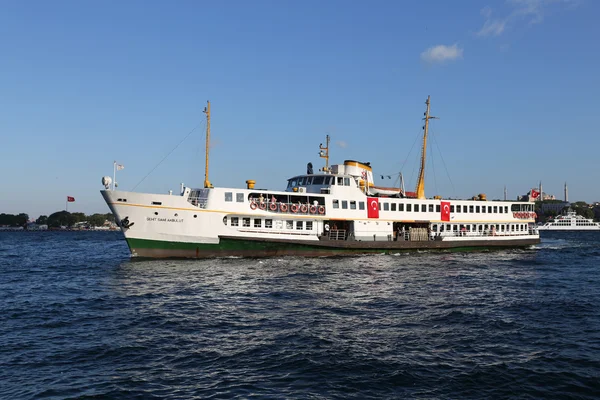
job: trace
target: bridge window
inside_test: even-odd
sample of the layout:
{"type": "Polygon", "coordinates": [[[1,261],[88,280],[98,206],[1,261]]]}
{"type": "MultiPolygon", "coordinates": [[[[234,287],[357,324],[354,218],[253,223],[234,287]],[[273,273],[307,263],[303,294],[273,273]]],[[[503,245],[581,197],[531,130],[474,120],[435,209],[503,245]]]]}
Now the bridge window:
{"type": "Polygon", "coordinates": [[[232,202],[232,197],[233,193],[231,192],[225,192],[224,197],[225,197],[225,201],[228,202],[232,202]]]}
{"type": "Polygon", "coordinates": [[[476,206],[475,208],[475,212],[478,213],[480,213],[480,206],[476,206]]]}
{"type": "Polygon", "coordinates": [[[404,205],[405,204],[402,203],[398,204],[398,211],[404,211],[404,205]]]}
{"type": "Polygon", "coordinates": [[[346,200],[342,200],[342,209],[347,209],[348,207],[348,201],[346,200]]]}
{"type": "Polygon", "coordinates": [[[384,211],[389,211],[389,202],[388,204],[387,202],[383,204],[383,207],[384,211]]]}
{"type": "Polygon", "coordinates": [[[434,206],[433,204],[429,204],[428,208],[429,210],[429,212],[433,212],[434,210],[434,206]]]}
{"type": "Polygon", "coordinates": [[[486,213],[486,206],[482,206],[481,208],[481,212],[484,213],[486,213]]]}
{"type": "Polygon", "coordinates": [[[244,202],[244,193],[236,193],[236,202],[244,202]]]}
{"type": "Polygon", "coordinates": [[[313,180],[312,184],[315,185],[323,185],[324,183],[325,177],[323,176],[317,176],[313,178],[313,180]]]}
{"type": "Polygon", "coordinates": [[[396,203],[391,203],[391,211],[396,211],[396,203]]]}
{"type": "Polygon", "coordinates": [[[359,210],[364,210],[365,208],[365,203],[361,201],[360,203],[359,201],[359,210]]]}
{"type": "Polygon", "coordinates": [[[348,177],[344,178],[344,186],[350,186],[350,178],[346,178],[348,177]]]}
{"type": "Polygon", "coordinates": [[[343,177],[337,177],[337,185],[342,186],[343,186],[343,177]]]}
{"type": "Polygon", "coordinates": [[[420,205],[416,204],[414,206],[414,212],[419,212],[419,206],[420,205]]]}
{"type": "Polygon", "coordinates": [[[498,208],[497,210],[498,207],[497,206],[493,206],[493,213],[498,213],[498,208]]]}
{"type": "Polygon", "coordinates": [[[450,212],[453,213],[455,212],[455,207],[456,206],[452,205],[450,207],[450,212]]]}
{"type": "Polygon", "coordinates": [[[412,211],[412,206],[409,202],[407,205],[406,203],[406,211],[408,212],[412,211]]]}
{"type": "Polygon", "coordinates": [[[350,201],[350,209],[351,209],[355,210],[356,208],[356,201],[350,201]]]}
{"type": "Polygon", "coordinates": [[[436,205],[436,212],[440,212],[441,207],[438,203],[438,205],[436,205]]]}
{"type": "Polygon", "coordinates": [[[339,207],[339,200],[333,200],[333,207],[334,209],[338,209],[339,207]]]}

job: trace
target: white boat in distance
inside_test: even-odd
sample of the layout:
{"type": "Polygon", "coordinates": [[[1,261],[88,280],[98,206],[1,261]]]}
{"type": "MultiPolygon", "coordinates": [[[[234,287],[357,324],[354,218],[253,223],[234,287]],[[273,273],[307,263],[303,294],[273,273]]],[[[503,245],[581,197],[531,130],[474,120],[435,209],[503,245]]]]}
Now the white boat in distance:
{"type": "Polygon", "coordinates": [[[588,219],[571,210],[570,210],[564,215],[560,215],[553,219],[538,227],[539,230],[566,231],[600,231],[600,223],[594,222],[592,219],[588,219]]]}
{"type": "Polygon", "coordinates": [[[465,200],[443,199],[438,196],[426,199],[424,174],[429,120],[430,101],[428,96],[424,122],[424,128],[419,177],[415,193],[400,189],[375,187],[371,163],[350,160],[329,167],[329,135],[325,146],[319,145],[320,157],[325,159],[325,165],[318,173],[314,173],[310,162],[307,167],[307,173],[290,178],[284,190],[255,189],[255,180],[248,179],[246,188],[215,188],[208,179],[208,154],[210,135],[210,101],[205,110],[207,118],[205,179],[203,188],[182,187],[180,195],[142,193],[110,190],[111,177],[104,177],[102,194],[127,240],[132,256],[155,258],[173,257],[196,258],[239,256],[261,257],[266,256],[325,256],[373,253],[394,253],[417,249],[470,250],[479,248],[522,247],[539,243],[533,202],[487,201],[484,194],[465,200]]]}

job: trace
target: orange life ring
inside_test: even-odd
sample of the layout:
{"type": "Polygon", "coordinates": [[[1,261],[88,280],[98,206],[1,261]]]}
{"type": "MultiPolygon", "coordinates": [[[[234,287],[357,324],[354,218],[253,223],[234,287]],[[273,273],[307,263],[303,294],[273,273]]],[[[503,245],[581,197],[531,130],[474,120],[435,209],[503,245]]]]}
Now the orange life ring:
{"type": "Polygon", "coordinates": [[[273,202],[271,204],[270,202],[269,209],[272,211],[276,211],[277,209],[277,204],[273,202]]]}
{"type": "Polygon", "coordinates": [[[299,208],[300,207],[296,204],[292,204],[291,206],[291,210],[293,213],[297,213],[299,208]]]}
{"type": "Polygon", "coordinates": [[[315,214],[317,211],[317,207],[313,205],[313,206],[310,207],[310,213],[315,214]]]}
{"type": "Polygon", "coordinates": [[[288,208],[287,204],[283,203],[280,203],[280,208],[281,212],[287,212],[288,208]]]}
{"type": "Polygon", "coordinates": [[[325,213],[325,209],[324,206],[319,206],[318,209],[319,214],[323,214],[325,213]]]}
{"type": "Polygon", "coordinates": [[[301,212],[303,213],[307,213],[308,211],[308,206],[305,204],[303,204],[300,208],[301,212]]]}
{"type": "Polygon", "coordinates": [[[259,208],[262,210],[266,210],[266,203],[262,202],[264,203],[259,203],[259,208]]]}
{"type": "Polygon", "coordinates": [[[257,203],[253,201],[252,201],[250,205],[250,207],[252,210],[256,210],[257,206],[257,203]]]}

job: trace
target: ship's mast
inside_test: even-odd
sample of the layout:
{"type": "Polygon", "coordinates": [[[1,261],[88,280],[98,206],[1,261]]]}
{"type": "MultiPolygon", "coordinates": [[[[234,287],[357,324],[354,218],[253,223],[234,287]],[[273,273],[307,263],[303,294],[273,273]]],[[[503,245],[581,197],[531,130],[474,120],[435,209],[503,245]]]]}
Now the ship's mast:
{"type": "Polygon", "coordinates": [[[425,190],[424,192],[425,180],[424,178],[425,174],[425,168],[426,154],[427,142],[429,119],[439,119],[429,115],[430,111],[430,96],[428,96],[425,104],[427,105],[424,119],[425,123],[423,127],[424,132],[423,137],[423,141],[421,159],[420,169],[418,181],[416,189],[416,194],[418,199],[425,199],[425,190]]]}
{"type": "Polygon", "coordinates": [[[206,132],[206,142],[205,171],[204,188],[211,188],[213,187],[208,178],[209,174],[209,158],[210,136],[210,101],[207,101],[207,108],[206,106],[203,112],[206,114],[207,121],[206,132]]]}
{"type": "Polygon", "coordinates": [[[329,172],[329,151],[330,137],[328,134],[326,137],[326,145],[327,146],[323,147],[322,142],[319,147],[320,149],[319,155],[321,158],[325,158],[326,162],[326,163],[325,167],[320,170],[327,173],[329,172]]]}

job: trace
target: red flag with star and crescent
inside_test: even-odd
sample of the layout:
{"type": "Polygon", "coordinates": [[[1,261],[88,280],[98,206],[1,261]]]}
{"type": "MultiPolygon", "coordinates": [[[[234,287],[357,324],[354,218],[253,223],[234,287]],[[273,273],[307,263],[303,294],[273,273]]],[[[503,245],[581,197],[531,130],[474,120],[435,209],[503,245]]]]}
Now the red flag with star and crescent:
{"type": "Polygon", "coordinates": [[[441,220],[444,221],[450,221],[450,202],[441,201],[441,220]]]}
{"type": "Polygon", "coordinates": [[[368,197],[367,202],[368,218],[379,218],[379,207],[378,198],[374,198],[368,197]]]}

